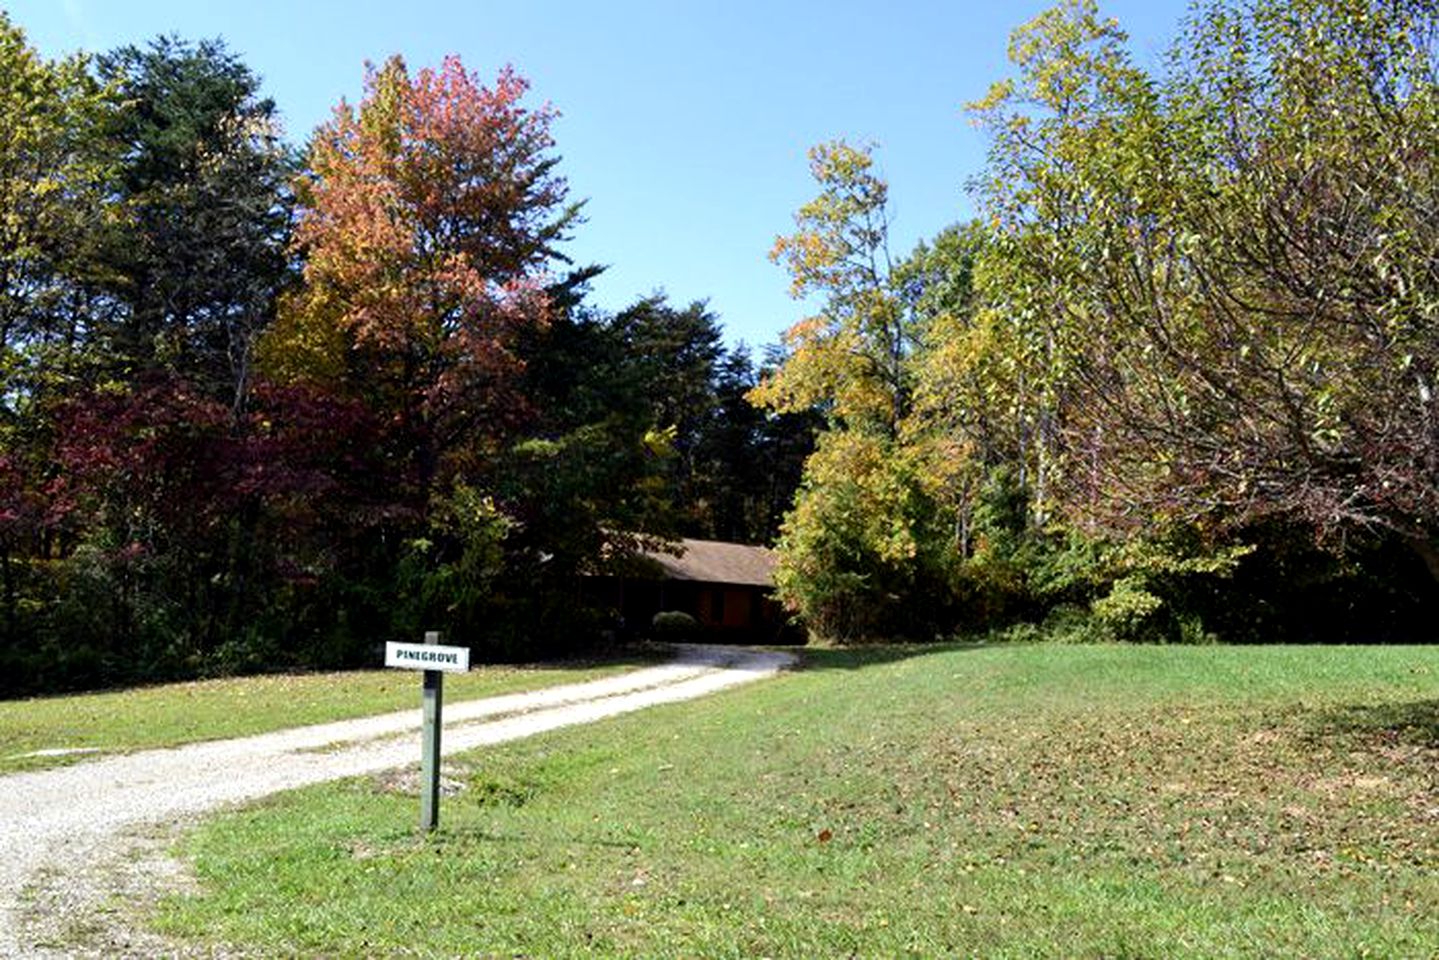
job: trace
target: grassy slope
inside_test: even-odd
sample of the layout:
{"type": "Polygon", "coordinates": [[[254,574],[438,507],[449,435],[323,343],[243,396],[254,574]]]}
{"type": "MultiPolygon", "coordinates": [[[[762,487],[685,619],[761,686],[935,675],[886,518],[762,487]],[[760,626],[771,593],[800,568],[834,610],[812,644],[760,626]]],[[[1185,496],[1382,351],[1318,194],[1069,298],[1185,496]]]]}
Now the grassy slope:
{"type": "MultiPolygon", "coordinates": [[[[72,761],[78,757],[21,757],[16,755],[40,749],[97,747],[107,753],[253,734],[289,727],[364,716],[419,706],[419,676],[412,671],[378,670],[356,672],[270,675],[161,685],[125,690],[0,702],[0,773],[39,768],[72,761]]],[[[532,689],[611,674],[634,664],[615,663],[593,666],[530,667],[488,666],[447,678],[444,689],[447,702],[532,689]]]]}
{"type": "Polygon", "coordinates": [[[811,956],[1428,956],[1439,952],[1439,648],[1098,648],[1040,646],[932,651],[915,654],[815,652],[806,671],[729,693],[484,751],[460,762],[470,789],[447,802],[443,834],[430,842],[414,836],[415,801],[366,779],[300,791],[212,822],[188,840],[207,894],[169,901],[158,922],[169,932],[253,945],[262,955],[811,956]]]}

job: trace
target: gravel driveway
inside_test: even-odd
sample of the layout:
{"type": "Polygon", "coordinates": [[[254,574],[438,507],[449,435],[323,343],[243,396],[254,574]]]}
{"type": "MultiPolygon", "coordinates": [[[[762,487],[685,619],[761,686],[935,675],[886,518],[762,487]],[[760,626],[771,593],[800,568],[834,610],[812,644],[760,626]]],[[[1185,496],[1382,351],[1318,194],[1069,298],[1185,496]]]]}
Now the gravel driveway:
{"type": "MultiPolygon", "coordinates": [[[[125,885],[114,865],[132,863],[129,880],[144,884],[133,865],[148,833],[207,811],[313,783],[418,764],[420,711],[415,709],[368,718],[305,727],[249,737],[111,757],[52,770],[0,777],[0,958],[69,956],[86,952],[68,942],[56,943],[57,930],[83,928],[89,914],[104,913],[111,891],[96,887],[125,885]]],[[[443,747],[448,754],[695,697],[768,676],[795,662],[791,654],[689,645],[672,662],[600,680],[446,705],[443,747]]],[[[155,946],[127,945],[109,941],[106,955],[147,955],[155,946]]]]}

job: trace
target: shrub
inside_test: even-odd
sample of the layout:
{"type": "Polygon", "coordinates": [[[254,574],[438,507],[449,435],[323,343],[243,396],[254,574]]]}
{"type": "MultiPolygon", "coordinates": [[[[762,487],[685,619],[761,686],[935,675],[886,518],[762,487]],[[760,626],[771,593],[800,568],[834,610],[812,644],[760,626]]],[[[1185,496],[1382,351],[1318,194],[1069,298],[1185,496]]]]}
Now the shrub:
{"type": "Polygon", "coordinates": [[[676,641],[691,640],[698,634],[699,626],[694,617],[682,611],[662,611],[654,615],[651,625],[653,634],[656,639],[676,641]]]}
{"type": "Polygon", "coordinates": [[[1164,605],[1163,600],[1146,589],[1142,578],[1131,576],[1121,578],[1115,581],[1109,594],[1096,599],[1091,606],[1094,617],[1102,628],[1119,640],[1132,641],[1152,639],[1159,612],[1164,605]]]}

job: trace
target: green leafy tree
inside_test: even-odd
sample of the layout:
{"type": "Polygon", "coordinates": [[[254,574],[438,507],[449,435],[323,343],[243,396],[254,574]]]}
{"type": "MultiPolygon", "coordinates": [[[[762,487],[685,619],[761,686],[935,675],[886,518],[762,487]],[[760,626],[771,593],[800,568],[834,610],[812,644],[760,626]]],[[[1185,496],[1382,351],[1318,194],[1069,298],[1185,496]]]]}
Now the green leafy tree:
{"type": "Polygon", "coordinates": [[[508,563],[497,589],[513,598],[508,607],[520,616],[506,643],[514,654],[526,649],[532,656],[538,642],[573,649],[611,624],[585,579],[624,567],[639,547],[659,545],[659,534],[669,532],[673,510],[667,445],[657,441],[642,373],[613,316],[583,304],[584,283],[598,270],[580,270],[552,293],[554,308],[549,324],[528,330],[522,347],[524,394],[536,413],[525,437],[511,446],[497,472],[497,496],[515,522],[506,537],[508,563]]]}
{"type": "Polygon", "coordinates": [[[1023,463],[1013,424],[1023,415],[1017,391],[1013,390],[1015,367],[1002,351],[1009,343],[999,311],[981,311],[974,275],[989,240],[979,223],[949,227],[928,243],[922,243],[897,269],[900,286],[920,329],[920,347],[913,360],[915,396],[905,435],[921,464],[919,475],[928,493],[953,518],[952,549],[960,560],[970,558],[976,546],[975,512],[982,491],[994,471],[1022,472],[1013,468],[1023,463]]]}
{"type": "Polygon", "coordinates": [[[980,400],[1007,420],[1020,486],[1031,492],[1031,518],[1041,526],[1050,517],[1068,466],[1066,433],[1079,389],[1074,379],[1074,359],[1093,344],[1092,305],[1077,282],[1101,250],[1112,212],[1095,203],[1090,175],[1099,161],[1145,165],[1143,145],[1125,141],[1123,119],[1143,113],[1152,96],[1147,78],[1131,64],[1125,45],[1127,38],[1114,20],[1100,18],[1094,0],[1069,0],[1014,30],[1008,51],[1017,75],[995,84],[968,109],[992,140],[986,170],[973,184],[992,229],[991,248],[976,274],[981,302],[981,353],[999,360],[988,364],[991,387],[980,400]]]}
{"type": "Polygon", "coordinates": [[[791,507],[803,473],[804,462],[813,450],[815,433],[822,427],[823,418],[813,411],[778,413],[761,410],[749,402],[749,395],[762,379],[762,371],[756,368],[747,348],[742,344],[729,351],[716,367],[713,383],[715,411],[699,438],[697,449],[699,487],[705,504],[707,525],[696,534],[736,542],[768,544],[776,539],[784,513],[791,507]]]}
{"type": "Polygon", "coordinates": [[[647,407],[652,438],[666,449],[665,468],[671,508],[670,529],[679,534],[700,535],[713,533],[709,515],[712,507],[707,494],[708,479],[700,462],[702,441],[718,413],[715,386],[718,365],[723,354],[722,334],[718,319],[703,302],[694,302],[681,310],[669,304],[663,294],[645,298],[617,313],[611,327],[628,358],[626,373],[630,384],[647,407]]]}
{"type": "Polygon", "coordinates": [[[724,349],[719,319],[700,301],[679,309],[656,293],[610,316],[589,309],[570,310],[544,330],[527,356],[527,377],[539,393],[536,404],[545,411],[540,433],[553,440],[582,427],[586,442],[613,445],[605,455],[594,449],[587,472],[600,487],[586,500],[596,508],[624,507],[604,522],[610,527],[666,535],[762,543],[771,541],[792,498],[815,424],[812,414],[771,415],[754,408],[746,398],[759,380],[746,346],[724,349]],[[623,465],[622,475],[604,472],[623,465]]]}
{"type": "Polygon", "coordinates": [[[163,371],[180,374],[240,412],[252,377],[252,351],[258,333],[274,318],[276,298],[289,277],[290,181],[296,171],[296,158],[284,142],[274,102],[260,95],[258,78],[218,40],[194,44],[163,36],[145,47],[126,46],[98,59],[98,74],[123,102],[104,134],[120,154],[112,202],[121,220],[106,236],[102,254],[103,278],[118,307],[99,327],[110,369],[123,380],[163,371]]]}
{"type": "MultiPolygon", "coordinates": [[[[1268,1],[1246,6],[1215,1],[1197,9],[1165,89],[1179,198],[1170,221],[1180,255],[1155,258],[1155,268],[1176,278],[1149,301],[1179,319],[1173,331],[1152,321],[1153,310],[1114,311],[1144,344],[1170,344],[1160,355],[1164,378],[1138,375],[1129,362],[1101,365],[1118,396],[1152,397],[1143,404],[1121,403],[1118,436],[1130,446],[1106,457],[1119,481],[1147,474],[1173,505],[1192,510],[1204,503],[1241,517],[1277,513],[1298,516],[1332,539],[1367,531],[1399,536],[1416,549],[1439,580],[1439,288],[1432,265],[1439,260],[1439,231],[1430,200],[1439,188],[1433,148],[1439,141],[1439,69],[1434,42],[1439,14],[1430,4],[1349,0],[1268,1]],[[1180,424],[1159,412],[1178,403],[1190,411],[1180,424]]],[[[1117,255],[1116,271],[1136,257],[1132,246],[1117,255]]]]}
{"type": "Polygon", "coordinates": [[[1118,28],[1085,3],[1067,3],[1020,29],[1011,51],[1018,73],[976,106],[995,141],[980,187],[995,236],[975,267],[981,317],[1017,324],[1018,336],[981,338],[977,351],[950,337],[926,382],[953,391],[975,370],[1020,371],[1016,396],[1042,382],[1032,421],[1044,462],[1025,455],[1030,485],[1045,477],[1044,502],[1089,535],[1125,541],[1101,554],[1097,574],[1114,588],[1094,603],[1095,616],[1131,628],[1161,611],[1154,604],[1175,582],[1233,575],[1251,530],[1268,549],[1295,558],[1303,550],[1275,547],[1274,531],[1306,528],[1335,545],[1363,533],[1405,540],[1434,564],[1432,385],[1432,294],[1427,285],[1436,239],[1424,198],[1433,193],[1428,144],[1435,138],[1434,11],[1425,5],[1277,0],[1252,4],[1212,2],[1197,5],[1162,77],[1150,78],[1129,63],[1118,28]]]}
{"type": "MultiPolygon", "coordinates": [[[[920,333],[913,306],[889,252],[887,186],[874,172],[871,153],[836,141],[811,150],[811,171],[821,192],[796,213],[796,233],[777,239],[771,256],[790,271],[794,296],[821,296],[821,311],[786,331],[784,360],[751,393],[752,400],[778,414],[821,412],[828,422],[807,462],[794,508],[782,526],[777,584],[781,598],[817,632],[842,639],[873,636],[880,627],[919,634],[932,630],[931,612],[943,606],[943,601],[918,609],[907,601],[944,578],[941,555],[932,550],[934,506],[920,485],[915,455],[904,434],[914,395],[913,364],[920,333]]],[[[933,593],[942,599],[949,592],[941,586],[933,593]]]]}
{"type": "MultiPolygon", "coordinates": [[[[1020,64],[1024,82],[1095,93],[1074,110],[1044,100],[1038,113],[1005,107],[990,168],[992,209],[1013,238],[1003,258],[1028,289],[1063,291],[1048,313],[1063,349],[1063,374],[1077,389],[1061,394],[1068,503],[1078,516],[1111,530],[1137,530],[1162,520],[1236,523],[1276,514],[1299,517],[1325,537],[1384,530],[1411,543],[1438,574],[1434,384],[1436,295],[1432,273],[1439,236],[1428,208],[1436,177],[1430,146],[1439,138],[1433,42],[1439,20],[1430,6],[1346,0],[1271,0],[1247,5],[1216,0],[1196,6],[1161,83],[1140,75],[1117,50],[1119,35],[1095,19],[1092,8],[1075,4],[1042,20],[1042,49],[1068,50],[1066,36],[1103,37],[1104,56],[1065,55],[1051,71],[1020,64]],[[1053,197],[1071,198],[1067,216],[1052,214],[1053,197]]],[[[1011,104],[1013,84],[999,87],[984,109],[1011,104]]]]}
{"type": "Polygon", "coordinates": [[[27,43],[23,33],[0,12],[0,128],[6,132],[0,143],[0,405],[11,428],[46,380],[66,365],[66,358],[83,346],[86,324],[84,281],[93,277],[94,236],[103,234],[113,215],[105,203],[114,155],[104,141],[103,130],[116,106],[113,97],[91,79],[83,56],[53,63],[44,61],[27,43]]]}

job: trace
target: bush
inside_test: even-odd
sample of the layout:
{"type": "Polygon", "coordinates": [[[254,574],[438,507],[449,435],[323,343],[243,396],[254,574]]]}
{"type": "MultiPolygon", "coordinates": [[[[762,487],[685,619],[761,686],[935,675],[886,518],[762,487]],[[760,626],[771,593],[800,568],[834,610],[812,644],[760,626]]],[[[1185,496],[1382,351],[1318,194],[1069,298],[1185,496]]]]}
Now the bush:
{"type": "Polygon", "coordinates": [[[1164,605],[1163,600],[1146,589],[1143,578],[1135,576],[1117,578],[1108,594],[1093,601],[1091,608],[1094,618],[1102,629],[1120,641],[1139,641],[1155,639],[1158,633],[1156,623],[1160,618],[1160,612],[1164,605]]]}
{"type": "Polygon", "coordinates": [[[1112,639],[1097,622],[1096,618],[1088,608],[1075,604],[1059,604],[1050,610],[1044,618],[1042,629],[1042,637],[1050,642],[1074,644],[1104,642],[1112,639]]]}
{"type": "Polygon", "coordinates": [[[655,614],[651,621],[652,633],[656,639],[675,641],[684,641],[693,640],[698,634],[699,626],[694,617],[682,611],[662,611],[655,614]]]}

